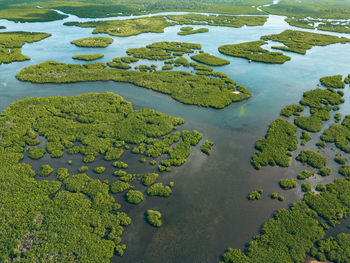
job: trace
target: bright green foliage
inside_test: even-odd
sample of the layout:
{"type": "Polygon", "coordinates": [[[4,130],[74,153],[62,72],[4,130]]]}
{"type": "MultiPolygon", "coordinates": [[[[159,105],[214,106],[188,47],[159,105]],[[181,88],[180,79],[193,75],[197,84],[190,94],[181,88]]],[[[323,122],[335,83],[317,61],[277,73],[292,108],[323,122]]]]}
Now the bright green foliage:
{"type": "Polygon", "coordinates": [[[44,165],[42,165],[39,172],[38,173],[39,176],[48,176],[53,172],[53,168],[50,165],[46,164],[44,165]]]}
{"type": "Polygon", "coordinates": [[[67,178],[69,177],[68,169],[66,168],[59,168],[58,170],[57,168],[56,175],[57,179],[61,181],[63,181],[67,178]]]}
{"type": "Polygon", "coordinates": [[[79,173],[83,173],[89,170],[88,166],[82,166],[78,169],[79,173]]]}
{"type": "Polygon", "coordinates": [[[346,115],[341,125],[337,124],[335,124],[331,125],[328,129],[327,128],[321,136],[321,140],[331,143],[335,143],[336,147],[345,152],[348,153],[350,152],[350,147],[348,146],[349,142],[350,134],[350,115],[346,115]]]}
{"type": "MultiPolygon", "coordinates": [[[[12,63],[10,62],[29,60],[30,58],[21,54],[21,49],[25,43],[31,43],[40,41],[51,36],[51,34],[44,33],[40,33],[22,32],[0,32],[0,65],[3,63],[12,63]]],[[[0,12],[1,15],[1,9],[0,12]]]]}
{"type": "Polygon", "coordinates": [[[209,29],[207,28],[198,28],[200,29],[193,30],[189,30],[181,31],[176,34],[180,35],[187,35],[201,33],[209,32],[209,29]]]}
{"type": "Polygon", "coordinates": [[[298,174],[297,178],[300,180],[303,180],[308,178],[314,175],[314,172],[308,171],[309,170],[306,170],[302,171],[302,172],[298,174]]]}
{"type": "Polygon", "coordinates": [[[94,172],[98,174],[101,174],[105,172],[106,168],[102,166],[94,168],[94,172]]]}
{"type": "Polygon", "coordinates": [[[72,56],[72,58],[77,60],[92,61],[103,57],[105,55],[101,54],[92,54],[90,55],[78,55],[72,56]]]}
{"type": "Polygon", "coordinates": [[[151,164],[149,165],[155,165],[156,163],[156,161],[155,160],[151,160],[149,163],[151,164]]]}
{"type": "Polygon", "coordinates": [[[273,193],[269,196],[273,199],[276,199],[278,197],[278,193],[273,193]]]}
{"type": "Polygon", "coordinates": [[[175,67],[181,66],[181,65],[185,67],[189,67],[190,65],[190,64],[187,59],[183,57],[178,57],[180,58],[177,58],[174,62],[175,67]]]}
{"type": "Polygon", "coordinates": [[[312,186],[311,185],[307,183],[303,183],[301,186],[302,193],[303,192],[311,192],[312,190],[312,186]]]}
{"type": "Polygon", "coordinates": [[[242,57],[254,61],[277,64],[282,64],[291,59],[289,56],[285,56],[280,52],[271,52],[260,47],[267,43],[263,41],[253,41],[251,42],[247,42],[238,44],[226,45],[221,46],[218,48],[219,52],[224,53],[222,54],[238,57],[242,57]]]}
{"type": "Polygon", "coordinates": [[[126,198],[127,202],[134,204],[139,204],[143,199],[143,195],[140,191],[134,190],[129,190],[126,194],[126,198]]]}
{"type": "Polygon", "coordinates": [[[35,160],[39,159],[43,157],[46,151],[44,150],[46,149],[40,149],[37,147],[31,147],[28,152],[28,156],[32,159],[36,159],[35,160]]]}
{"type": "Polygon", "coordinates": [[[324,168],[319,169],[318,174],[322,176],[329,176],[332,172],[331,168],[326,167],[324,168]]]}
{"type": "Polygon", "coordinates": [[[202,53],[195,55],[191,56],[192,59],[198,62],[200,62],[207,65],[214,66],[221,66],[225,65],[230,64],[230,61],[223,59],[207,53],[202,53]]]}
{"type": "Polygon", "coordinates": [[[281,195],[279,196],[278,197],[279,202],[280,201],[284,201],[285,197],[281,195]]]}
{"type": "Polygon", "coordinates": [[[141,58],[151,60],[166,60],[172,58],[173,58],[171,52],[166,51],[159,49],[150,49],[146,47],[142,47],[140,48],[130,48],[126,50],[127,54],[136,58],[141,58]]]}
{"type": "Polygon", "coordinates": [[[143,176],[141,181],[143,185],[148,186],[149,186],[155,183],[156,182],[159,175],[155,173],[148,173],[143,176]]]}
{"type": "Polygon", "coordinates": [[[88,37],[90,38],[85,38],[72,41],[71,40],[71,44],[73,44],[79,47],[102,48],[104,48],[108,46],[112,43],[113,43],[113,39],[112,38],[104,37],[88,37]]]}
{"type": "Polygon", "coordinates": [[[300,105],[296,104],[292,104],[285,107],[281,110],[280,115],[287,117],[289,117],[293,115],[298,116],[299,116],[302,111],[303,113],[304,108],[300,105]]]}
{"type": "Polygon", "coordinates": [[[251,162],[256,169],[259,169],[263,166],[272,165],[270,166],[278,165],[284,167],[288,167],[290,162],[290,158],[288,154],[289,151],[293,151],[297,149],[298,139],[296,135],[297,128],[291,123],[285,119],[279,118],[272,122],[270,125],[265,138],[258,141],[255,146],[258,151],[252,157],[251,162]]]}
{"type": "Polygon", "coordinates": [[[323,77],[320,79],[320,81],[324,86],[334,88],[341,88],[341,89],[345,88],[345,85],[343,81],[342,80],[342,75],[337,75],[333,76],[329,76],[323,77]]]}
{"type": "Polygon", "coordinates": [[[201,150],[204,153],[208,155],[210,155],[212,146],[214,145],[214,142],[212,142],[207,140],[206,139],[205,144],[202,145],[201,150]]]}
{"type": "MultiPolygon", "coordinates": [[[[319,225],[316,219],[316,213],[309,209],[304,202],[300,202],[293,204],[289,210],[281,209],[274,213],[274,218],[265,223],[261,229],[261,234],[255,237],[254,240],[249,243],[245,253],[238,249],[229,249],[222,257],[224,263],[255,263],[278,262],[289,263],[300,262],[304,262],[305,255],[317,240],[321,239],[324,235],[324,231],[319,225]]],[[[284,200],[283,196],[279,196],[279,200],[284,200]]]]}
{"type": "Polygon", "coordinates": [[[122,57],[120,58],[122,62],[130,64],[128,63],[134,63],[139,61],[139,60],[138,58],[130,57],[122,57]]]}
{"type": "Polygon", "coordinates": [[[147,210],[145,214],[146,214],[146,219],[149,224],[155,227],[161,227],[162,225],[161,217],[162,217],[161,213],[159,211],[151,210],[147,210]]]}
{"type": "Polygon", "coordinates": [[[177,71],[158,71],[153,73],[134,71],[129,71],[113,68],[106,69],[104,63],[95,63],[83,65],[75,64],[67,64],[55,62],[45,62],[34,66],[30,66],[23,69],[16,77],[23,81],[29,81],[37,83],[66,83],[88,81],[104,81],[111,80],[119,82],[128,82],[143,87],[167,94],[173,98],[183,103],[216,108],[223,108],[235,101],[240,101],[250,97],[250,93],[242,86],[236,86],[234,81],[226,77],[219,78],[200,75],[193,75],[187,72],[177,71]]]}
{"type": "Polygon", "coordinates": [[[296,159],[304,164],[307,164],[314,168],[318,168],[319,169],[324,167],[327,163],[327,158],[320,154],[314,151],[310,150],[302,150],[296,158],[296,159]]]}
{"type": "Polygon", "coordinates": [[[113,183],[110,186],[110,190],[113,194],[118,193],[120,193],[127,190],[131,189],[132,187],[129,183],[120,181],[117,181],[113,183]]]}
{"type": "Polygon", "coordinates": [[[118,170],[114,172],[114,175],[120,177],[126,176],[127,174],[127,172],[123,170],[118,170]]]}
{"type": "Polygon", "coordinates": [[[338,93],[327,90],[317,88],[317,89],[312,90],[308,91],[303,94],[303,98],[300,102],[301,105],[308,106],[311,108],[318,109],[322,109],[324,106],[329,105],[338,105],[344,103],[344,100],[338,93]]]}
{"type": "Polygon", "coordinates": [[[345,161],[347,160],[341,157],[335,157],[334,160],[336,163],[344,165],[344,163],[345,165],[347,161],[345,161]]]}
{"type": "Polygon", "coordinates": [[[261,194],[260,192],[255,190],[255,191],[250,192],[248,196],[248,199],[251,200],[259,200],[261,198],[261,194]]]}
{"type": "Polygon", "coordinates": [[[280,187],[286,190],[294,188],[298,185],[296,181],[293,179],[281,179],[279,182],[280,187]]]}
{"type": "Polygon", "coordinates": [[[152,196],[169,197],[172,193],[172,191],[170,187],[166,185],[164,187],[163,183],[156,183],[152,185],[147,189],[147,195],[152,196]]]}
{"type": "Polygon", "coordinates": [[[302,140],[301,145],[304,145],[313,138],[311,136],[307,131],[302,131],[302,134],[300,138],[302,140]]]}
{"type": "Polygon", "coordinates": [[[124,169],[128,168],[128,164],[125,163],[121,161],[115,161],[113,164],[113,166],[120,169],[124,169]]]}
{"type": "Polygon", "coordinates": [[[187,26],[185,27],[181,27],[180,30],[183,31],[189,31],[193,30],[193,27],[187,26]]]}
{"type": "Polygon", "coordinates": [[[245,26],[255,26],[264,25],[268,18],[264,16],[234,16],[218,15],[214,15],[192,14],[186,14],[184,15],[167,15],[168,19],[175,21],[182,25],[204,25],[217,26],[236,27],[236,28],[245,26]]]}
{"type": "Polygon", "coordinates": [[[145,163],[146,162],[146,158],[141,158],[140,161],[141,163],[145,163]]]}
{"type": "Polygon", "coordinates": [[[294,52],[302,54],[306,54],[306,51],[314,46],[325,46],[336,43],[345,43],[350,42],[350,39],[343,37],[314,33],[304,31],[286,30],[281,33],[277,34],[262,36],[261,39],[266,41],[269,40],[281,42],[286,46],[275,46],[272,48],[279,49],[294,52]]]}
{"type": "Polygon", "coordinates": [[[121,20],[92,21],[88,22],[67,22],[63,25],[72,26],[77,26],[85,28],[94,28],[93,33],[96,34],[102,33],[106,33],[113,36],[117,36],[124,37],[136,35],[143,33],[153,32],[154,33],[160,33],[164,32],[164,28],[171,26],[176,24],[172,22],[167,22],[165,18],[160,16],[156,16],[152,17],[147,17],[131,19],[121,20]]]}
{"type": "Polygon", "coordinates": [[[348,165],[344,165],[339,169],[339,173],[344,176],[346,177],[350,177],[350,166],[348,165]]]}
{"type": "Polygon", "coordinates": [[[294,123],[300,128],[306,130],[310,132],[318,132],[322,130],[322,126],[323,122],[322,121],[319,117],[315,116],[305,117],[307,116],[299,116],[294,119],[294,123]]]}
{"type": "Polygon", "coordinates": [[[342,119],[342,115],[340,113],[336,113],[334,116],[335,122],[337,123],[342,119]]]}
{"type": "MultiPolygon", "coordinates": [[[[211,72],[213,71],[213,68],[208,66],[196,63],[190,63],[190,66],[194,68],[194,69],[198,71],[211,72]]],[[[198,72],[197,73],[198,75],[198,72]]]]}

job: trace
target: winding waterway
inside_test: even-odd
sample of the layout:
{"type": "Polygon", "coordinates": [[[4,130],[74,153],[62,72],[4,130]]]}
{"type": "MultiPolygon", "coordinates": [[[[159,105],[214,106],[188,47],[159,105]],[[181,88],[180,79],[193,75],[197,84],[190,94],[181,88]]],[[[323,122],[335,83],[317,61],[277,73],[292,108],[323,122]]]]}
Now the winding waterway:
{"type": "MultiPolygon", "coordinates": [[[[22,54],[32,57],[30,61],[0,65],[0,111],[4,110],[9,104],[23,98],[35,96],[71,95],[89,92],[115,92],[132,102],[135,107],[153,108],[158,111],[185,119],[184,128],[197,130],[204,134],[204,138],[216,142],[210,158],[195,147],[186,164],[162,176],[167,180],[176,181],[173,195],[169,199],[151,198],[147,199],[136,208],[123,203],[123,208],[133,220],[123,236],[123,240],[127,245],[127,251],[123,257],[114,257],[111,262],[158,262],[175,263],[184,262],[203,263],[216,262],[227,247],[241,248],[257,234],[261,224],[272,216],[272,212],[302,198],[300,188],[288,191],[282,191],[277,184],[281,178],[294,178],[304,167],[293,158],[291,168],[268,167],[256,172],[250,164],[250,158],[254,151],[254,145],[257,140],[264,136],[269,123],[278,116],[281,108],[288,104],[298,102],[304,91],[315,88],[321,76],[350,73],[349,59],[350,55],[350,44],[336,44],[323,47],[314,47],[304,55],[288,53],[292,60],[282,65],[272,65],[261,63],[249,63],[244,59],[230,57],[220,54],[217,49],[220,45],[257,40],[263,35],[279,33],[286,29],[298,29],[288,25],[281,16],[270,15],[265,26],[234,28],[211,26],[208,33],[184,36],[177,36],[180,26],[167,27],[164,33],[149,33],[124,38],[113,37],[114,43],[104,49],[92,49],[80,48],[70,44],[71,40],[91,36],[92,29],[62,26],[65,21],[86,21],[94,19],[81,19],[70,15],[66,20],[43,23],[14,23],[0,19],[0,24],[8,28],[2,31],[30,31],[51,33],[52,37],[36,43],[25,45],[22,49],[22,54]],[[127,48],[140,47],[157,41],[179,41],[201,43],[205,51],[232,61],[230,65],[215,68],[214,70],[223,72],[250,90],[253,96],[249,100],[233,104],[222,110],[216,110],[181,104],[168,96],[128,84],[111,82],[76,83],[67,85],[35,84],[17,81],[15,76],[22,68],[49,60],[70,63],[79,63],[71,58],[72,55],[102,53],[106,56],[97,62],[107,62],[118,56],[124,56],[127,48]],[[144,223],[144,210],[155,209],[163,213],[163,227],[157,230],[144,223]],[[250,202],[246,199],[248,192],[260,188],[264,188],[264,195],[260,201],[250,202]],[[283,202],[279,202],[268,197],[271,192],[281,192],[287,199],[283,202]]],[[[336,168],[333,175],[325,178],[315,176],[305,181],[313,185],[332,181],[336,175],[336,168]]],[[[324,153],[329,156],[330,168],[336,167],[332,159],[335,152],[329,149],[324,153]]],[[[345,103],[339,113],[350,114],[350,103],[345,103]]],[[[319,140],[316,133],[307,145],[313,145],[319,140]]],[[[139,64],[154,64],[154,62],[140,60],[139,64]]],[[[345,100],[349,100],[349,91],[345,89],[345,100]]],[[[344,34],[321,32],[329,34],[348,36],[344,34]]],[[[204,26],[192,26],[196,29],[204,26]]]]}

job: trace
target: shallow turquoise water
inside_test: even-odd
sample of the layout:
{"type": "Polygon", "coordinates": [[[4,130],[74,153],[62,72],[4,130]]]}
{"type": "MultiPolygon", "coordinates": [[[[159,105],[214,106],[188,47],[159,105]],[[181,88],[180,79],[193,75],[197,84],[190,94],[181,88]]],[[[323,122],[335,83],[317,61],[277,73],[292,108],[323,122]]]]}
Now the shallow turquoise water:
{"type": "MultiPolygon", "coordinates": [[[[88,92],[101,92],[110,91],[118,93],[138,107],[153,108],[164,113],[185,118],[185,129],[196,129],[204,134],[204,138],[216,142],[210,158],[201,153],[198,147],[194,149],[187,163],[169,173],[162,175],[164,181],[175,180],[174,195],[170,199],[148,198],[136,208],[126,204],[122,206],[132,218],[134,223],[127,229],[123,239],[128,248],[123,258],[115,257],[112,262],[199,262],[204,263],[215,262],[227,247],[242,248],[258,231],[260,225],[270,217],[273,211],[302,198],[300,189],[285,191],[279,190],[278,181],[282,178],[294,178],[304,167],[293,159],[291,167],[287,169],[274,167],[255,171],[249,163],[257,139],[263,137],[270,122],[277,117],[281,108],[288,104],[298,102],[304,91],[315,88],[321,76],[350,73],[349,61],[350,53],[350,44],[337,44],[324,47],[314,47],[304,55],[288,53],[292,60],[282,65],[271,65],[260,63],[249,63],[244,59],[229,57],[219,53],[216,47],[226,44],[257,40],[263,35],[277,33],[291,27],[279,16],[270,16],[265,26],[236,28],[210,27],[208,33],[184,36],[180,36],[176,34],[181,26],[174,26],[165,29],[165,34],[150,33],[124,38],[114,37],[114,43],[105,49],[93,49],[79,48],[71,45],[70,41],[91,35],[92,29],[62,26],[65,21],[84,21],[88,20],[71,17],[66,20],[46,23],[18,24],[0,19],[0,24],[8,27],[0,32],[18,30],[50,33],[54,36],[39,42],[25,45],[22,49],[22,53],[32,58],[30,61],[0,65],[0,110],[4,109],[11,103],[25,97],[61,95],[67,96],[88,92]],[[252,92],[252,98],[246,101],[232,104],[223,110],[216,110],[181,104],[168,96],[128,84],[111,82],[78,83],[66,85],[34,84],[17,81],[14,76],[21,68],[49,60],[71,63],[79,63],[71,59],[71,55],[102,53],[106,56],[97,62],[106,62],[117,56],[124,56],[127,48],[143,46],[158,41],[180,41],[201,43],[205,51],[229,60],[232,64],[214,69],[225,73],[252,92]],[[155,229],[144,223],[143,212],[147,209],[156,209],[162,212],[164,226],[160,229],[155,229]],[[257,202],[247,202],[246,197],[249,192],[259,188],[264,188],[263,199],[257,202]],[[271,192],[281,192],[286,198],[286,202],[279,202],[268,197],[271,192]]],[[[306,180],[314,185],[320,182],[330,182],[336,175],[337,166],[331,161],[336,151],[328,150],[324,153],[329,156],[330,164],[334,171],[332,176],[324,178],[316,176],[306,180]]],[[[346,114],[350,113],[350,104],[344,103],[340,112],[346,114]]],[[[319,140],[316,133],[313,140],[306,145],[310,148],[319,140]]],[[[155,62],[141,61],[135,64],[151,64],[155,62]]],[[[345,99],[349,98],[348,86],[345,92],[345,99]]],[[[204,26],[192,26],[198,28],[204,26]]]]}

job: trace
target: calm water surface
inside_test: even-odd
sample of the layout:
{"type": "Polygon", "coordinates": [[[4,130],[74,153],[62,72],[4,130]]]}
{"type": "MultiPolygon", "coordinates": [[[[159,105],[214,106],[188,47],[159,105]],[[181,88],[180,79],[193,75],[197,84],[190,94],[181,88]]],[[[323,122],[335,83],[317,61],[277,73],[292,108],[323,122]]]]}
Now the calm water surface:
{"type": "MultiPolygon", "coordinates": [[[[300,189],[282,191],[277,184],[281,178],[294,178],[304,167],[293,159],[290,168],[267,167],[259,171],[254,170],[249,162],[253,153],[255,141],[264,136],[269,123],[278,116],[280,109],[285,105],[298,102],[304,91],[315,88],[321,76],[350,73],[349,59],[350,55],[350,44],[336,44],[325,47],[314,47],[304,55],[288,53],[292,60],[282,65],[271,65],[260,63],[249,63],[244,59],[230,57],[220,54],[217,49],[219,45],[258,40],[262,35],[278,33],[291,27],[284,21],[284,17],[271,15],[264,26],[239,28],[211,27],[208,33],[180,37],[176,34],[181,26],[168,27],[162,34],[150,33],[125,38],[113,37],[115,43],[104,49],[89,49],[76,47],[69,42],[81,38],[91,36],[92,29],[62,26],[65,21],[85,21],[93,19],[80,19],[71,15],[67,20],[44,23],[30,23],[18,24],[0,19],[0,25],[4,25],[8,28],[0,32],[19,30],[51,33],[52,37],[36,43],[25,45],[22,49],[23,54],[31,57],[31,61],[0,65],[0,111],[4,110],[9,104],[23,98],[35,96],[72,95],[88,92],[115,92],[132,102],[135,107],[153,108],[161,112],[186,119],[183,128],[199,130],[204,135],[203,140],[208,139],[216,142],[210,158],[201,153],[198,147],[194,148],[186,164],[162,176],[163,182],[176,181],[173,195],[169,199],[147,198],[137,207],[127,204],[122,200],[123,209],[132,217],[133,224],[127,228],[123,238],[128,247],[124,257],[114,257],[111,262],[139,262],[152,263],[157,262],[178,263],[182,262],[205,263],[216,262],[227,247],[241,248],[257,234],[261,224],[270,218],[274,210],[285,207],[303,197],[300,189]],[[14,77],[22,68],[49,60],[70,63],[79,63],[71,58],[72,55],[102,53],[106,55],[97,62],[107,62],[118,56],[125,56],[126,48],[139,47],[158,41],[182,41],[202,44],[205,51],[232,61],[230,65],[215,68],[216,71],[224,72],[251,91],[252,98],[246,101],[232,104],[223,110],[216,110],[181,104],[168,96],[128,84],[111,82],[78,83],[66,85],[58,85],[46,84],[42,85],[20,82],[14,77]],[[157,230],[144,223],[144,212],[147,208],[161,211],[163,215],[163,227],[157,230]],[[246,198],[249,191],[264,188],[263,198],[257,202],[249,202],[246,198]],[[268,197],[272,192],[279,192],[287,198],[284,202],[279,202],[268,197]]],[[[313,184],[331,182],[336,176],[337,167],[332,160],[337,151],[329,149],[323,153],[329,157],[330,166],[335,171],[332,176],[324,178],[315,176],[305,181],[313,184]]],[[[124,156],[129,164],[137,164],[139,156],[124,156]]],[[[315,134],[306,147],[312,148],[319,139],[319,134],[315,134]]],[[[350,104],[346,103],[341,108],[341,113],[350,114],[350,104]]],[[[66,158],[51,164],[56,167],[66,166],[66,158]]],[[[71,166],[70,170],[75,172],[80,165],[81,156],[76,156],[78,164],[71,166]]],[[[156,64],[153,62],[140,60],[137,64],[156,64]]],[[[349,92],[345,89],[345,99],[349,100],[349,92]]],[[[94,165],[103,164],[104,160],[98,160],[94,165]]],[[[338,227],[343,231],[347,231],[345,227],[338,227]]],[[[34,168],[38,168],[39,164],[33,164],[34,168]]],[[[43,162],[54,162],[47,159],[43,162]]],[[[135,172],[142,169],[136,167],[135,172]]],[[[204,26],[192,26],[198,28],[204,26]]]]}

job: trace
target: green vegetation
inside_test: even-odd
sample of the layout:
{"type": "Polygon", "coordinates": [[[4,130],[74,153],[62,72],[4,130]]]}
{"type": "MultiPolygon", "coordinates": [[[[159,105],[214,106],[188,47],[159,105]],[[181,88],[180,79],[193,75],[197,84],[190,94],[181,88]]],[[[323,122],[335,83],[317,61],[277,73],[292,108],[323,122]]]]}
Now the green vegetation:
{"type": "Polygon", "coordinates": [[[312,186],[311,185],[307,183],[303,183],[301,186],[302,193],[303,192],[311,192],[312,190],[312,186]]]}
{"type": "Polygon", "coordinates": [[[160,176],[158,174],[154,173],[149,173],[143,176],[141,181],[143,185],[148,186],[152,185],[153,184],[158,180],[156,179],[160,176]]]}
{"type": "Polygon", "coordinates": [[[180,30],[183,31],[192,31],[193,29],[193,27],[187,26],[185,27],[181,27],[180,30]]]}
{"type": "Polygon", "coordinates": [[[300,128],[306,130],[310,132],[318,132],[322,130],[323,121],[318,117],[316,116],[312,116],[308,117],[304,116],[299,116],[294,119],[294,123],[300,128]]]}
{"type": "Polygon", "coordinates": [[[347,161],[343,158],[341,157],[335,157],[334,160],[335,162],[342,165],[346,164],[347,161]]]}
{"type": "Polygon", "coordinates": [[[271,123],[264,139],[257,141],[255,148],[260,152],[256,152],[252,157],[251,162],[253,166],[257,169],[259,169],[263,166],[272,165],[270,166],[278,165],[284,167],[289,166],[290,161],[289,152],[297,149],[298,139],[296,135],[297,128],[290,122],[284,119],[280,118],[271,123]]]}
{"type": "Polygon", "coordinates": [[[173,22],[168,22],[164,17],[158,16],[154,16],[152,17],[148,17],[120,20],[92,21],[88,22],[67,22],[63,25],[72,26],[76,26],[86,28],[94,28],[93,33],[96,34],[102,33],[106,33],[113,36],[126,37],[136,35],[143,33],[150,33],[148,32],[156,33],[160,33],[164,32],[164,28],[171,26],[176,24],[173,22]]]}
{"type": "Polygon", "coordinates": [[[282,202],[283,200],[284,202],[285,197],[281,195],[279,195],[278,198],[278,200],[282,202]]]}
{"type": "Polygon", "coordinates": [[[300,180],[303,180],[308,178],[314,175],[314,172],[308,171],[309,170],[306,170],[302,171],[302,172],[298,174],[297,178],[300,180]]]}
{"type": "Polygon", "coordinates": [[[319,149],[322,149],[326,147],[326,143],[323,141],[319,141],[321,142],[317,142],[316,145],[319,149]]]}
{"type": "Polygon", "coordinates": [[[113,166],[120,169],[124,169],[128,168],[128,164],[125,163],[121,161],[115,161],[114,163],[113,161],[113,166]]]}
{"type": "Polygon", "coordinates": [[[260,200],[261,198],[262,193],[263,193],[262,189],[258,189],[260,190],[256,190],[249,193],[248,198],[250,200],[260,200]]]}
{"type": "Polygon", "coordinates": [[[262,36],[261,39],[266,41],[270,40],[284,43],[284,46],[275,46],[272,48],[288,51],[294,52],[302,54],[306,54],[306,51],[314,46],[325,46],[336,43],[345,43],[350,42],[350,39],[344,37],[340,37],[329,35],[314,33],[304,31],[286,30],[279,34],[262,36]]]}
{"type": "Polygon", "coordinates": [[[119,193],[123,192],[132,188],[132,187],[129,183],[120,181],[117,181],[113,183],[110,186],[110,190],[113,194],[118,193],[119,193]]]}
{"type": "Polygon", "coordinates": [[[214,145],[214,142],[212,142],[207,140],[206,139],[205,144],[202,145],[201,150],[204,153],[208,155],[210,155],[212,146],[214,145]]]}
{"type": "Polygon", "coordinates": [[[296,158],[296,159],[304,164],[307,164],[314,168],[318,168],[319,169],[323,168],[327,163],[327,158],[322,155],[314,151],[310,150],[302,150],[296,158]]]}
{"type": "Polygon", "coordinates": [[[326,191],[327,188],[326,187],[324,184],[317,184],[316,186],[316,190],[320,192],[326,191]]]}
{"type": "Polygon", "coordinates": [[[331,125],[328,129],[327,128],[321,136],[321,140],[331,143],[335,143],[336,147],[345,152],[348,153],[350,152],[350,147],[348,146],[349,142],[350,134],[350,117],[348,114],[344,119],[341,125],[337,124],[335,124],[331,125]]]}
{"type": "Polygon", "coordinates": [[[350,166],[348,165],[344,165],[339,169],[339,173],[345,177],[349,178],[350,176],[350,166]]]}
{"type": "Polygon", "coordinates": [[[296,188],[297,186],[297,182],[293,179],[281,179],[279,182],[280,187],[285,190],[292,189],[292,188],[296,188]]]}
{"type": "Polygon", "coordinates": [[[5,19],[16,22],[46,22],[64,19],[69,16],[60,14],[52,10],[48,9],[39,8],[32,4],[24,4],[23,1],[5,1],[7,2],[2,1],[0,4],[0,19],[5,19]],[[11,4],[17,2],[19,4],[11,4]]]}
{"type": "Polygon", "coordinates": [[[42,165],[39,172],[38,173],[39,176],[48,176],[53,172],[53,168],[50,165],[46,164],[44,165],[42,165]]]}
{"type": "Polygon", "coordinates": [[[191,56],[192,59],[198,62],[200,62],[207,65],[214,66],[221,66],[226,65],[230,63],[230,61],[223,59],[207,53],[202,53],[195,55],[191,56]]]}
{"type": "Polygon", "coordinates": [[[341,88],[341,89],[345,88],[345,85],[343,81],[342,80],[342,75],[337,75],[333,76],[329,76],[323,77],[320,79],[320,81],[324,86],[334,88],[341,88]]]}
{"type": "Polygon", "coordinates": [[[147,189],[147,195],[152,196],[169,197],[172,193],[172,191],[170,187],[166,185],[164,187],[163,183],[156,183],[152,185],[147,189]]]}
{"type": "Polygon", "coordinates": [[[56,175],[57,179],[61,181],[63,181],[67,178],[69,177],[68,169],[66,168],[59,168],[58,170],[57,168],[56,175]]]}
{"type": "Polygon", "coordinates": [[[37,147],[31,147],[28,152],[29,159],[30,158],[36,160],[42,158],[44,155],[46,151],[44,150],[46,149],[40,149],[37,147]]]}
{"type": "Polygon", "coordinates": [[[278,193],[273,193],[269,196],[273,199],[277,199],[278,195],[278,193]]]}
{"type": "Polygon", "coordinates": [[[267,43],[263,41],[253,41],[251,42],[247,42],[238,44],[226,45],[221,46],[218,48],[219,52],[228,55],[232,56],[245,58],[254,61],[277,64],[282,64],[291,59],[289,56],[285,56],[280,52],[271,52],[260,47],[267,43]]]}
{"type": "Polygon", "coordinates": [[[322,176],[329,176],[332,172],[331,168],[326,167],[324,168],[319,169],[318,174],[322,176]]]}
{"type": "Polygon", "coordinates": [[[161,213],[159,211],[151,210],[147,210],[146,213],[146,219],[149,224],[155,227],[161,227],[162,225],[161,217],[162,217],[161,213]]]}
{"type": "Polygon", "coordinates": [[[335,122],[337,123],[342,119],[342,115],[340,113],[336,113],[334,116],[335,122]]]}
{"type": "Polygon", "coordinates": [[[128,64],[127,63],[123,63],[120,58],[117,57],[113,59],[112,62],[109,62],[107,63],[109,67],[114,68],[122,69],[126,70],[131,68],[132,67],[128,64]]]}
{"type": "Polygon", "coordinates": [[[300,138],[302,141],[301,140],[301,145],[304,145],[313,138],[311,136],[307,131],[302,131],[302,134],[300,138]]]}
{"type": "Polygon", "coordinates": [[[303,112],[304,109],[305,108],[300,105],[296,104],[292,104],[285,107],[281,110],[280,115],[287,117],[289,117],[293,115],[298,116],[303,112]]]}
{"type": "MultiPolygon", "coordinates": [[[[51,34],[43,33],[19,32],[0,32],[0,65],[3,63],[10,63],[18,61],[22,61],[29,60],[29,57],[25,56],[21,53],[21,49],[25,43],[30,43],[37,42],[42,40],[51,36],[51,34]]],[[[0,12],[1,15],[1,9],[0,12]]]]}
{"type": "Polygon", "coordinates": [[[187,30],[183,31],[183,30],[177,33],[179,35],[187,35],[200,33],[204,33],[209,32],[209,29],[207,28],[198,28],[200,29],[192,30],[187,30]]]}
{"type": "Polygon", "coordinates": [[[72,58],[77,60],[92,61],[103,57],[105,55],[101,54],[93,54],[91,55],[78,55],[72,56],[72,58]]]}
{"type": "Polygon", "coordinates": [[[140,161],[141,163],[145,163],[146,162],[146,158],[141,158],[140,161]]]}
{"type": "Polygon", "coordinates": [[[98,174],[101,174],[105,172],[106,168],[102,166],[94,168],[94,172],[98,174]]]}
{"type": "Polygon", "coordinates": [[[237,28],[245,26],[260,26],[264,25],[267,20],[267,16],[238,16],[216,15],[192,14],[187,14],[183,15],[167,15],[167,18],[171,20],[176,22],[181,25],[203,25],[216,26],[235,27],[237,28]]]}
{"type": "Polygon", "coordinates": [[[89,37],[87,38],[80,39],[72,41],[71,42],[71,43],[79,47],[100,48],[104,48],[108,46],[112,43],[113,43],[113,39],[112,38],[104,37],[89,37]]]}
{"type": "Polygon", "coordinates": [[[134,204],[139,204],[143,199],[143,195],[140,191],[134,190],[129,190],[126,194],[126,198],[127,202],[134,204]]]}
{"type": "Polygon", "coordinates": [[[79,173],[83,173],[89,170],[88,166],[81,166],[78,170],[79,173]]]}
{"type": "Polygon", "coordinates": [[[169,65],[164,65],[162,68],[162,70],[172,70],[173,68],[173,66],[169,65]]]}
{"type": "Polygon", "coordinates": [[[202,75],[193,75],[189,73],[180,71],[158,71],[153,73],[133,71],[128,71],[112,68],[104,68],[107,66],[102,63],[94,63],[82,65],[76,64],[67,64],[55,62],[45,62],[34,66],[30,66],[21,70],[16,77],[23,81],[30,81],[36,83],[67,83],[87,81],[102,81],[111,80],[119,82],[128,82],[143,87],[152,89],[156,91],[168,94],[173,98],[183,103],[207,107],[219,108],[223,108],[235,101],[240,101],[250,97],[250,93],[242,86],[236,86],[234,80],[226,77],[219,78],[209,77],[202,75]]]}
{"type": "Polygon", "coordinates": [[[313,249],[311,252],[312,256],[316,257],[319,260],[325,261],[326,259],[336,263],[349,262],[349,254],[348,249],[350,245],[350,234],[344,233],[340,233],[340,234],[334,237],[330,237],[324,240],[320,240],[317,244],[317,249],[313,249]]]}
{"type": "Polygon", "coordinates": [[[130,64],[128,63],[134,63],[139,61],[139,60],[138,58],[130,57],[122,57],[120,58],[122,62],[130,64]]]}

